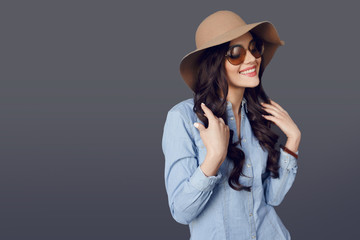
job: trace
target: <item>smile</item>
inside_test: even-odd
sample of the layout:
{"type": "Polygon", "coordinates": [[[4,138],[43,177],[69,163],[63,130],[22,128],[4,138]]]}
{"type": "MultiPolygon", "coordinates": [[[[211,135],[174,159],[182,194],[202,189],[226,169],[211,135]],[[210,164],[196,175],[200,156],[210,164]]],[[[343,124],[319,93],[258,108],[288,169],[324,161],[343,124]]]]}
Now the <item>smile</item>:
{"type": "Polygon", "coordinates": [[[254,66],[254,68],[244,71],[240,72],[241,75],[243,75],[251,77],[256,76],[256,69],[254,66]]]}

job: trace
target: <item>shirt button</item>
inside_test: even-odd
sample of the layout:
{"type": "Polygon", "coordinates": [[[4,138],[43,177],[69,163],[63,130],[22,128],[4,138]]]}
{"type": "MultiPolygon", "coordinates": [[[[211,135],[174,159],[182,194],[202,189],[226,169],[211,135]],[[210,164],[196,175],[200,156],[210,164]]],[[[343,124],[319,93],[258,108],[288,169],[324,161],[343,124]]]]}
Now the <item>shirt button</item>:
{"type": "Polygon", "coordinates": [[[252,236],[253,240],[255,237],[256,236],[252,236]]]}
{"type": "Polygon", "coordinates": [[[246,139],[243,139],[243,142],[246,142],[246,139]]]}
{"type": "Polygon", "coordinates": [[[235,119],[233,118],[235,117],[230,117],[231,120],[235,119]]]}
{"type": "Polygon", "coordinates": [[[252,214],[252,213],[250,213],[249,215],[251,218],[252,214]]]}
{"type": "Polygon", "coordinates": [[[249,163],[248,162],[247,167],[250,167],[252,165],[249,163]]]}
{"type": "Polygon", "coordinates": [[[286,163],[289,161],[285,160],[283,161],[286,163]]]}

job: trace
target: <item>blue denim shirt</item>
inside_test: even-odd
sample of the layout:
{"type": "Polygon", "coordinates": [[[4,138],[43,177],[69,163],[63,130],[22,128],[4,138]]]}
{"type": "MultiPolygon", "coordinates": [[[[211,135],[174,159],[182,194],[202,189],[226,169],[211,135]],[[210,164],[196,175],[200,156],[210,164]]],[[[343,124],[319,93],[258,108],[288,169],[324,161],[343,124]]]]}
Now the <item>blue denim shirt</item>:
{"type": "MultiPolygon", "coordinates": [[[[203,143],[198,129],[194,127],[193,123],[198,122],[204,124],[193,111],[193,97],[175,105],[168,111],[164,127],[162,142],[162,148],[165,158],[164,178],[170,211],[173,218],[179,223],[189,225],[191,240],[238,240],[247,239],[252,240],[256,239],[263,240],[291,240],[290,234],[275,211],[274,206],[278,206],[282,201],[294,182],[297,171],[297,159],[280,148],[279,171],[280,179],[274,179],[265,173],[268,151],[262,149],[257,139],[253,134],[247,115],[246,98],[242,99],[241,116],[241,143],[236,146],[245,152],[245,160],[243,172],[248,177],[240,176],[239,180],[242,185],[252,186],[252,191],[236,191],[230,187],[227,180],[234,164],[227,157],[222,164],[216,176],[206,177],[199,166],[204,161],[206,154],[206,148],[203,143]]],[[[227,101],[228,127],[234,131],[233,142],[238,141],[235,118],[231,102],[227,101]]]]}

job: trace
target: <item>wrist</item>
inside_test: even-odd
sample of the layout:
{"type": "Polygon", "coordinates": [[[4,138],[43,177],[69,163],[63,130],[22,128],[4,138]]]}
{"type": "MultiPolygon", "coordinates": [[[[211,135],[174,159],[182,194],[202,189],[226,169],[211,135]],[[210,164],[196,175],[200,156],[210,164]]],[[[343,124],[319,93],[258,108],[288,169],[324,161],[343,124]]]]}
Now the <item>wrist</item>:
{"type": "Polygon", "coordinates": [[[200,166],[200,167],[203,172],[207,177],[212,176],[213,176],[217,175],[218,169],[219,169],[222,162],[223,161],[219,161],[220,158],[217,157],[212,155],[207,154],[204,161],[200,166]]]}
{"type": "Polygon", "coordinates": [[[292,151],[295,152],[297,151],[300,143],[301,137],[301,135],[297,136],[291,137],[289,137],[288,136],[285,146],[292,151]]]}
{"type": "Polygon", "coordinates": [[[291,150],[285,146],[281,144],[280,143],[280,148],[285,152],[291,155],[297,159],[298,159],[298,154],[296,153],[297,151],[295,152],[291,150]]]}
{"type": "Polygon", "coordinates": [[[301,132],[299,131],[295,133],[287,136],[287,138],[295,141],[300,141],[301,137],[301,132]]]}

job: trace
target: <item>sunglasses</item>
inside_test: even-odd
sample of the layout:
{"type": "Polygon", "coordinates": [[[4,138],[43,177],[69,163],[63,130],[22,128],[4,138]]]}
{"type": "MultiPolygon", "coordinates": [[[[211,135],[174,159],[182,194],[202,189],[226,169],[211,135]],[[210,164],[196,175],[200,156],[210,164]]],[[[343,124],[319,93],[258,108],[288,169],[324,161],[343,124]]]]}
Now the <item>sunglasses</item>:
{"type": "MultiPolygon", "coordinates": [[[[234,65],[238,65],[244,62],[246,54],[246,50],[242,45],[238,44],[230,47],[225,55],[229,62],[234,65]]],[[[263,55],[264,51],[264,42],[260,39],[252,39],[249,44],[248,48],[251,53],[255,58],[259,58],[263,55]]]]}

